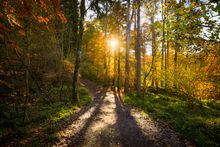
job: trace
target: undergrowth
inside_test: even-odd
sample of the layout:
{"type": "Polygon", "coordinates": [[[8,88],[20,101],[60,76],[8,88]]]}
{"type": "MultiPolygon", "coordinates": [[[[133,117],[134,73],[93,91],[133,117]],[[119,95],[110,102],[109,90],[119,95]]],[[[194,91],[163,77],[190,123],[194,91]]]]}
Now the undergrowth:
{"type": "Polygon", "coordinates": [[[194,107],[190,107],[185,99],[177,95],[176,96],[158,92],[157,94],[149,92],[147,92],[144,98],[139,98],[134,92],[124,97],[124,101],[128,104],[142,109],[146,113],[151,114],[149,115],[155,119],[158,119],[167,123],[174,129],[185,136],[188,139],[192,141],[196,144],[200,146],[220,146],[219,142],[220,140],[220,113],[219,109],[216,109],[218,103],[216,101],[215,108],[210,105],[203,104],[203,106],[195,104],[194,107]]]}
{"type": "MultiPolygon", "coordinates": [[[[81,86],[79,89],[80,100],[78,105],[73,105],[70,101],[62,100],[53,100],[53,102],[49,104],[44,101],[40,101],[30,104],[27,112],[27,116],[24,122],[22,120],[22,114],[15,115],[9,119],[1,119],[0,122],[1,125],[0,130],[0,145],[6,145],[10,144],[14,145],[13,140],[17,140],[16,144],[28,146],[40,146],[52,141],[56,140],[58,137],[59,124],[63,122],[69,118],[73,114],[74,114],[79,107],[83,106],[91,102],[91,97],[87,89],[81,86]]],[[[10,110],[11,112],[15,110],[10,110]]],[[[7,112],[5,113],[11,113],[7,112]]]]}

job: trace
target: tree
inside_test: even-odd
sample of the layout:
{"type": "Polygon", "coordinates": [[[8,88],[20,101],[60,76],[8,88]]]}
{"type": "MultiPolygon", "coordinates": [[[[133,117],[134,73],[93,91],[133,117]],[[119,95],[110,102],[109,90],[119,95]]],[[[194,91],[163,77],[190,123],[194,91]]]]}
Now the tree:
{"type": "Polygon", "coordinates": [[[137,0],[137,40],[136,38],[137,43],[136,46],[137,44],[136,50],[137,48],[137,70],[136,68],[137,72],[136,70],[137,74],[136,72],[137,76],[136,74],[137,78],[136,85],[137,94],[140,95],[141,93],[141,56],[140,41],[141,37],[140,26],[140,7],[141,3],[140,0],[137,0]]]}
{"type": "Polygon", "coordinates": [[[157,57],[157,53],[156,40],[156,35],[154,23],[154,15],[152,15],[151,18],[151,24],[152,40],[152,74],[153,78],[152,79],[152,84],[150,85],[154,86],[158,86],[157,75],[157,69],[156,64],[157,60],[156,62],[157,57]]]}
{"type": "Polygon", "coordinates": [[[125,65],[126,63],[125,68],[125,92],[129,92],[129,75],[130,69],[129,65],[130,66],[129,62],[130,48],[130,28],[131,24],[130,13],[130,0],[127,1],[127,5],[126,20],[127,21],[126,28],[126,55],[125,59],[126,57],[125,62],[126,62],[125,65]]]}
{"type": "Polygon", "coordinates": [[[80,62],[81,58],[82,46],[82,41],[84,28],[83,26],[85,14],[85,0],[81,0],[79,9],[80,13],[79,15],[78,12],[78,0],[74,0],[74,12],[75,18],[73,27],[74,33],[74,43],[76,43],[75,60],[75,64],[73,78],[73,101],[74,103],[78,101],[79,97],[78,96],[79,72],[80,62]]]}
{"type": "MultiPolygon", "coordinates": [[[[165,65],[166,66],[166,56],[165,43],[165,25],[166,17],[164,13],[166,10],[166,8],[164,8],[166,3],[167,2],[163,2],[166,0],[162,0],[161,4],[162,6],[162,11],[161,9],[162,13],[162,51],[161,70],[162,74],[161,85],[162,88],[164,85],[164,81],[166,85],[166,76],[165,77],[165,82],[163,77],[164,75],[164,67],[165,65]]],[[[166,69],[167,68],[165,67],[165,71],[166,69]]],[[[165,73],[166,74],[166,72],[165,73]]]]}
{"type": "MultiPolygon", "coordinates": [[[[107,67],[107,45],[104,50],[104,85],[107,86],[108,85],[107,82],[108,82],[107,79],[108,74],[107,67]]],[[[105,29],[104,27],[105,38],[107,38],[107,33],[108,19],[108,3],[106,0],[105,9],[105,16],[106,14],[105,18],[106,16],[105,21],[105,27],[104,25],[105,29]]]]}

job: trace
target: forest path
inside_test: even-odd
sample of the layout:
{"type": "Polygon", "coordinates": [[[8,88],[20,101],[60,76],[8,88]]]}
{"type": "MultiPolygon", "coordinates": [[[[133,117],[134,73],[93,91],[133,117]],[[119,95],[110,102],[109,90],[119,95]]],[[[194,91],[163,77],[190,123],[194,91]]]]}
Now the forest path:
{"type": "Polygon", "coordinates": [[[189,145],[187,141],[180,138],[178,134],[165,125],[162,125],[156,122],[149,116],[145,115],[140,111],[136,109],[123,105],[120,99],[117,94],[112,91],[105,89],[99,89],[92,83],[88,81],[83,81],[94,95],[94,100],[92,104],[84,109],[83,113],[78,114],[75,120],[69,123],[69,125],[63,128],[59,133],[61,136],[58,142],[53,145],[56,146],[74,146],[81,147],[79,146],[92,147],[113,147],[118,146],[129,147],[164,146],[187,146],[189,145]]]}

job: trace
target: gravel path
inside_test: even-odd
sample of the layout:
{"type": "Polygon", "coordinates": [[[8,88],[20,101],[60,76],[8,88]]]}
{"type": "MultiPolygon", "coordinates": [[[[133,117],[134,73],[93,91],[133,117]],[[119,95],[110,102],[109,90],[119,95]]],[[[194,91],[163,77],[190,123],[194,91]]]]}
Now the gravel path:
{"type": "Polygon", "coordinates": [[[136,109],[131,108],[123,105],[119,97],[112,91],[104,89],[99,89],[91,83],[88,83],[88,81],[84,81],[87,85],[91,92],[94,93],[94,101],[91,105],[86,107],[75,116],[74,121],[67,123],[70,124],[64,127],[59,133],[60,137],[59,141],[54,144],[54,146],[58,146],[97,147],[113,147],[117,146],[130,147],[136,147],[159,146],[157,147],[166,146],[176,146],[174,147],[190,146],[189,142],[185,140],[180,138],[179,135],[169,128],[168,126],[160,124],[156,122],[149,116],[136,109]]]}

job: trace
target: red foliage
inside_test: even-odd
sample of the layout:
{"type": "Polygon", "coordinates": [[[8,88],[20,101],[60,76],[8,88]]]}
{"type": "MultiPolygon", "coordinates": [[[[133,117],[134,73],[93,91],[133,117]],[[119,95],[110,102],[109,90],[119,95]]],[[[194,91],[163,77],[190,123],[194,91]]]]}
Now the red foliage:
{"type": "Polygon", "coordinates": [[[59,20],[60,18],[63,23],[67,23],[67,20],[63,13],[60,12],[62,11],[56,11],[56,13],[59,18],[59,20]]]}
{"type": "Polygon", "coordinates": [[[60,5],[61,0],[51,0],[53,4],[55,7],[59,7],[60,5]]]}

